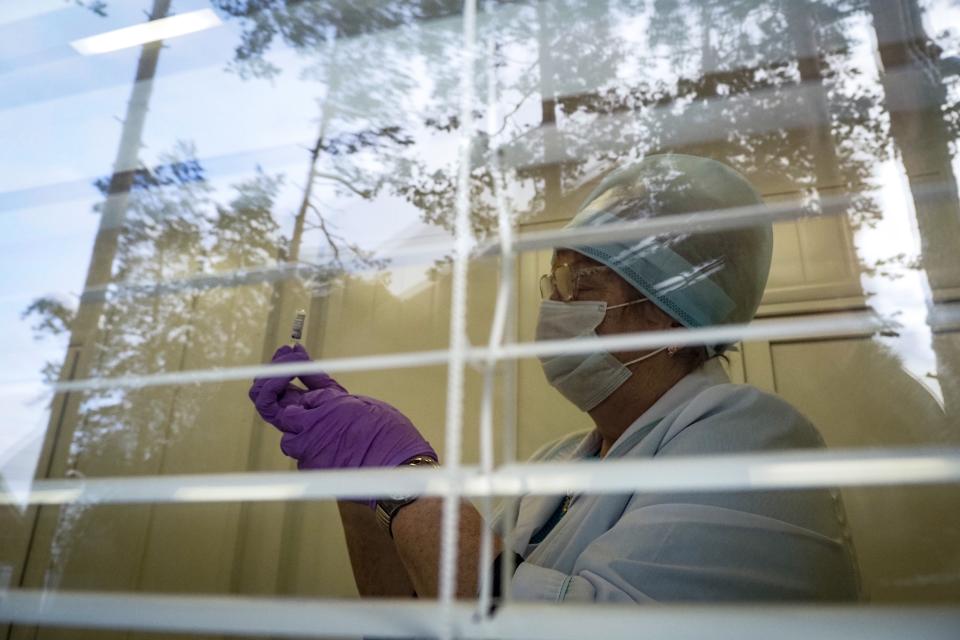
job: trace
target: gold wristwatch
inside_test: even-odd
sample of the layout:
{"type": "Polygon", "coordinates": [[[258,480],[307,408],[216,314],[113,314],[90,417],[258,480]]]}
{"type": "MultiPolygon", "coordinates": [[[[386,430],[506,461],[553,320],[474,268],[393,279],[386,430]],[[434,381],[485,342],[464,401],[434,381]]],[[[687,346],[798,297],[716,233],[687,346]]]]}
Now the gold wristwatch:
{"type": "MultiPolygon", "coordinates": [[[[375,512],[378,523],[385,532],[392,538],[393,536],[391,527],[393,518],[400,509],[414,501],[420,496],[416,495],[395,495],[383,499],[377,500],[375,512]]],[[[416,456],[398,466],[401,467],[416,467],[421,466],[440,467],[439,462],[428,456],[416,456]]]]}

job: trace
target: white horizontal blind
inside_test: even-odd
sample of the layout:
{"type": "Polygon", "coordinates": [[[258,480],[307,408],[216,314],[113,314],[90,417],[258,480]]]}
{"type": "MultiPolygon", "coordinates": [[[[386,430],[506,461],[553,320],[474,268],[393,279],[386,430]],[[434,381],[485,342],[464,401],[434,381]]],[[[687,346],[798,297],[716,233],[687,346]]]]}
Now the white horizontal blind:
{"type": "MultiPolygon", "coordinates": [[[[816,208],[791,201],[768,203],[764,205],[730,208],[719,211],[708,210],[660,218],[652,218],[631,223],[614,223],[573,233],[566,229],[528,231],[520,234],[508,245],[504,245],[502,227],[499,236],[483,241],[472,254],[475,259],[490,258],[517,252],[547,249],[573,238],[581,242],[600,242],[611,239],[624,240],[642,238],[679,231],[698,233],[747,227],[761,221],[777,222],[806,220],[845,215],[853,202],[850,195],[824,195],[816,202],[816,208]]],[[[249,267],[210,274],[198,274],[188,278],[139,281],[121,281],[85,288],[80,295],[85,301],[103,300],[121,293],[143,297],[169,295],[177,292],[241,286],[278,280],[304,278],[317,267],[313,264],[302,261],[257,267],[249,267]]],[[[379,258],[392,264],[421,263],[441,259],[453,252],[454,244],[447,238],[385,248],[377,253],[379,258]]],[[[913,189],[912,194],[918,202],[932,201],[950,194],[953,188],[949,183],[932,182],[913,189]]],[[[497,156],[490,153],[489,162],[498,168],[497,156]]],[[[506,207],[506,202],[498,202],[498,207],[506,207]]]]}
{"type": "Polygon", "coordinates": [[[262,473],[181,475],[36,481],[27,486],[13,486],[0,495],[0,505],[69,504],[202,503],[232,501],[316,500],[346,497],[378,497],[390,492],[439,496],[459,495],[472,497],[517,496],[528,494],[561,494],[570,492],[613,493],[644,491],[664,492],[798,489],[807,487],[880,486],[907,484],[940,484],[960,481],[960,452],[955,448],[900,448],[892,448],[704,456],[643,460],[622,459],[599,462],[512,464],[493,469],[465,466],[400,473],[387,469],[373,469],[262,473]]]}
{"type": "Polygon", "coordinates": [[[759,606],[755,607],[689,606],[665,605],[644,607],[603,604],[510,604],[489,618],[478,617],[470,604],[457,604],[447,610],[434,603],[409,600],[324,600],[233,597],[46,593],[27,591],[6,593],[3,597],[5,619],[24,624],[37,623],[56,625],[167,631],[296,637],[336,637],[360,635],[385,638],[436,637],[451,629],[460,638],[551,640],[579,640],[596,635],[613,640],[632,640],[641,637],[699,640],[707,637],[722,640],[775,637],[784,640],[808,640],[813,637],[853,640],[901,640],[908,637],[935,640],[953,640],[960,625],[960,611],[950,607],[759,606]]]}
{"type": "MultiPolygon", "coordinates": [[[[657,332],[630,333],[573,339],[476,347],[462,346],[463,361],[477,364],[567,353],[590,353],[598,350],[615,351],[650,349],[673,345],[727,344],[742,341],[815,338],[835,338],[895,331],[895,327],[871,311],[822,314],[812,317],[761,319],[746,325],[728,325],[691,329],[676,329],[657,332]]],[[[122,388],[132,389],[159,386],[206,383],[249,379],[262,376],[291,376],[322,372],[343,372],[430,366],[447,363],[452,356],[453,350],[430,351],[297,362],[138,375],[126,375],[114,378],[94,378],[53,383],[50,388],[56,393],[122,388]]],[[[931,308],[931,323],[939,330],[955,329],[960,323],[960,303],[942,303],[931,308]]],[[[15,391],[18,383],[9,383],[2,388],[15,391]]]]}

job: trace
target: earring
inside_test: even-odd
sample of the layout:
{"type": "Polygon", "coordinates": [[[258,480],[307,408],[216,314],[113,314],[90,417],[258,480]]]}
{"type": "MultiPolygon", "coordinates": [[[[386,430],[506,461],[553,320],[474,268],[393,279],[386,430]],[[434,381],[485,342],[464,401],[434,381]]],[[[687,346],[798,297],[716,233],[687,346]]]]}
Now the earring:
{"type": "Polygon", "coordinates": [[[680,351],[681,347],[677,345],[672,345],[667,348],[667,352],[670,357],[673,357],[676,353],[680,351]]]}

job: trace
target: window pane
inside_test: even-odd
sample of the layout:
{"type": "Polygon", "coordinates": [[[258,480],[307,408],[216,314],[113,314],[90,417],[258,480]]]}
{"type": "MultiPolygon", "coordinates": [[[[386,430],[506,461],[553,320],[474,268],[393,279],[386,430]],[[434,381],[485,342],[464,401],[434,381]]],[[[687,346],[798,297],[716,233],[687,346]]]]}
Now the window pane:
{"type": "MultiPolygon", "coordinates": [[[[0,588],[354,597],[358,594],[334,501],[301,501],[28,505],[31,481],[296,470],[248,397],[251,376],[233,370],[267,363],[289,336],[298,310],[307,312],[302,344],[350,392],[393,404],[446,459],[451,322],[455,301],[455,221],[461,196],[466,197],[472,246],[468,265],[462,463],[481,464],[484,420],[492,426],[494,463],[523,461],[569,433],[593,430],[606,420],[566,399],[528,350],[502,359],[487,377],[489,342],[533,344],[543,327],[539,278],[549,272],[554,245],[616,269],[592,276],[582,299],[618,304],[643,296],[652,302],[611,310],[571,337],[628,332],[658,317],[676,332],[736,329],[732,349],[708,363],[731,380],[780,398],[818,430],[829,453],[923,446],[957,454],[960,405],[960,200],[957,189],[959,10],[948,0],[878,2],[689,0],[666,2],[567,0],[480,3],[472,74],[462,73],[466,49],[462,3],[432,0],[377,2],[235,0],[41,3],[0,8],[0,136],[9,152],[0,159],[0,214],[8,221],[0,245],[0,398],[4,399],[0,439],[0,588]],[[719,192],[696,199],[651,180],[603,192],[612,173],[663,153],[710,158],[739,173],[766,205],[731,207],[719,192]],[[624,254],[586,254],[580,228],[551,240],[585,208],[624,225],[624,254]],[[704,281],[716,282],[732,307],[679,311],[670,300],[704,281]],[[768,274],[759,249],[734,234],[771,220],[772,255],[768,274]],[[630,273],[652,246],[670,250],[655,275],[630,273]],[[474,88],[469,129],[461,99],[465,80],[474,88]],[[401,363],[346,359],[419,354],[401,363]],[[505,228],[517,249],[502,255],[505,228]]],[[[866,595],[872,602],[956,602],[960,596],[960,516],[955,515],[956,483],[928,482],[919,486],[840,486],[866,595]]],[[[620,419],[633,427],[688,371],[667,380],[666,352],[629,368],[637,399],[624,398],[620,419]]],[[[667,342],[614,352],[620,364],[673,345],[667,342]]],[[[781,451],[779,446],[738,449],[725,439],[706,454],[781,451]]],[[[756,499],[773,504],[790,492],[774,491],[756,499]]],[[[597,373],[573,392],[599,385],[597,373]]]]}

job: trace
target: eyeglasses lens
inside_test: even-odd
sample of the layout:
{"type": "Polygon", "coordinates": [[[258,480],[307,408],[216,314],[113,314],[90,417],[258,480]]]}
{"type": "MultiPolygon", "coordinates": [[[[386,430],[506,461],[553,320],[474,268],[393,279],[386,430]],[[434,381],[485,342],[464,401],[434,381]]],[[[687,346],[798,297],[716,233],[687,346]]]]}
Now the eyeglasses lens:
{"type": "Polygon", "coordinates": [[[551,274],[545,274],[541,276],[539,283],[540,291],[542,300],[547,300],[552,296],[553,290],[553,279],[551,274]]]}
{"type": "Polygon", "coordinates": [[[555,290],[561,299],[565,301],[571,300],[575,297],[576,291],[576,273],[567,265],[560,265],[553,270],[551,274],[545,274],[541,277],[539,282],[541,297],[543,299],[548,299],[552,297],[555,290]]]}
{"type": "Polygon", "coordinates": [[[567,265],[560,265],[553,271],[554,282],[558,292],[563,300],[570,300],[574,298],[576,293],[574,279],[574,274],[571,268],[567,265]]]}

